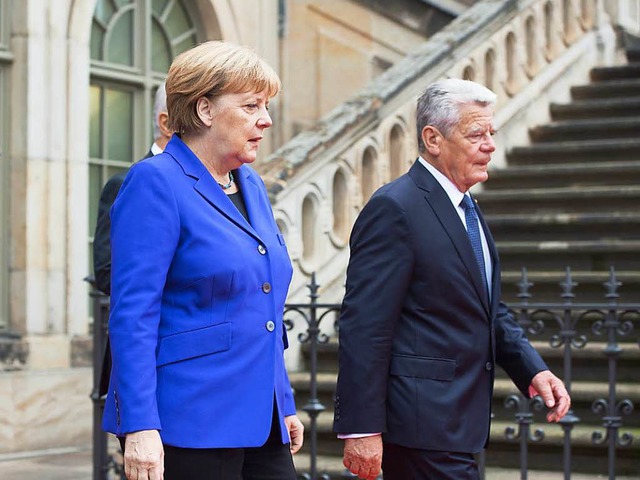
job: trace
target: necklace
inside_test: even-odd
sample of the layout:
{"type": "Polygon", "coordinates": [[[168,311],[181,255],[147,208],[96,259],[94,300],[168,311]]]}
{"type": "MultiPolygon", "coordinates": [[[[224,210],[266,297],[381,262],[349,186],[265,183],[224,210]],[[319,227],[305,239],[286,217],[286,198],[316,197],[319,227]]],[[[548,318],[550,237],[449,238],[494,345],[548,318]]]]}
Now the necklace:
{"type": "Polygon", "coordinates": [[[229,171],[229,182],[225,184],[220,184],[222,183],[217,182],[220,187],[224,190],[226,190],[230,188],[234,183],[234,178],[232,172],[233,171],[229,171]]]}

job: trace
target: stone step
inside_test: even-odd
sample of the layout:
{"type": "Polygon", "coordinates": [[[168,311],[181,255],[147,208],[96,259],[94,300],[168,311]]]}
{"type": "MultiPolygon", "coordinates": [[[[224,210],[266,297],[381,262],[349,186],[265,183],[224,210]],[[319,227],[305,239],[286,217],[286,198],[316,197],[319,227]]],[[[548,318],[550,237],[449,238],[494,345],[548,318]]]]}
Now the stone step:
{"type": "MultiPolygon", "coordinates": [[[[534,127],[529,132],[532,142],[550,142],[584,140],[606,139],[617,138],[637,138],[640,133],[640,118],[626,117],[619,118],[606,118],[574,120],[568,120],[560,121],[534,127]]],[[[640,80],[637,81],[639,91],[638,96],[640,96],[640,80]]]]}
{"type": "Polygon", "coordinates": [[[623,97],[640,96],[640,75],[639,77],[630,79],[597,81],[586,85],[576,86],[570,88],[572,98],[579,100],[590,99],[623,97]]]}
{"type": "MultiPolygon", "coordinates": [[[[566,279],[566,273],[555,266],[553,269],[546,270],[529,268],[528,275],[528,280],[533,285],[529,292],[534,296],[528,301],[541,302],[560,302],[563,290],[561,284],[566,279]]],[[[580,271],[572,270],[572,281],[577,284],[573,291],[576,296],[574,301],[600,303],[606,300],[605,295],[606,291],[604,285],[609,279],[609,271],[580,271]]],[[[626,270],[616,270],[616,280],[622,283],[618,290],[620,295],[619,302],[640,303],[640,271],[626,270]]],[[[502,269],[502,299],[509,305],[514,305],[520,302],[520,290],[518,284],[521,280],[522,274],[522,268],[516,269],[502,269]]]]}
{"type": "MultiPolygon", "coordinates": [[[[596,425],[579,424],[574,425],[572,432],[573,471],[589,473],[606,472],[606,447],[592,444],[593,431],[603,432],[603,428],[596,425]]],[[[539,468],[562,468],[562,448],[564,440],[564,433],[560,425],[546,423],[542,414],[536,414],[531,430],[539,429],[544,432],[544,439],[540,442],[529,442],[529,463],[539,468]]],[[[507,428],[517,429],[516,421],[504,421],[494,420],[491,427],[491,437],[486,459],[488,465],[497,465],[515,468],[520,462],[516,453],[519,447],[518,440],[511,440],[504,434],[507,428]],[[513,458],[502,458],[505,456],[513,458]]],[[[332,414],[323,411],[317,419],[318,445],[318,453],[323,456],[341,457],[343,444],[332,431],[332,414]]],[[[640,442],[633,442],[629,447],[617,449],[616,472],[621,475],[627,475],[640,471],[640,442]]],[[[305,425],[307,442],[301,451],[302,455],[309,452],[309,418],[303,411],[297,413],[305,425]]],[[[640,428],[622,428],[622,432],[629,433],[638,438],[640,434],[640,428]]]]}
{"type": "Polygon", "coordinates": [[[574,187],[608,185],[634,185],[640,183],[640,160],[594,163],[585,163],[578,165],[574,163],[516,165],[506,168],[489,170],[489,180],[483,185],[484,191],[492,191],[502,189],[553,187],[574,187]]]}
{"type": "Polygon", "coordinates": [[[475,196],[482,210],[485,215],[508,213],[531,214],[566,213],[566,214],[577,213],[618,212],[622,213],[637,212],[640,199],[640,185],[620,186],[559,187],[555,188],[528,188],[497,190],[489,190],[478,192],[475,196]]]}
{"type": "MultiPolygon", "coordinates": [[[[574,349],[572,354],[576,363],[581,363],[585,368],[589,365],[593,366],[596,360],[603,364],[603,368],[599,368],[601,381],[572,381],[571,388],[573,403],[590,405],[597,398],[607,398],[608,394],[607,372],[605,370],[607,366],[604,351],[606,344],[601,342],[593,342],[586,345],[581,349],[574,349]]],[[[328,412],[333,410],[333,396],[335,392],[337,377],[337,368],[330,372],[318,372],[316,379],[317,397],[328,412]]],[[[298,410],[302,410],[309,398],[310,386],[310,373],[305,372],[291,372],[289,376],[292,387],[295,391],[298,410]]],[[[629,399],[636,405],[640,405],[640,385],[634,382],[636,378],[632,377],[626,380],[618,379],[615,386],[618,399],[629,399]]],[[[563,353],[561,348],[552,348],[548,342],[533,341],[532,343],[556,373],[562,377],[561,367],[557,369],[552,367],[552,363],[557,364],[561,363],[563,353]]],[[[494,396],[500,404],[508,396],[517,392],[513,384],[500,368],[495,381],[494,396]]],[[[623,351],[620,357],[620,364],[628,364],[632,369],[632,374],[640,359],[640,350],[630,342],[618,344],[623,351]]],[[[625,417],[625,423],[631,419],[640,426],[640,412],[634,412],[633,416],[625,417]]],[[[600,417],[596,417],[596,424],[600,422],[600,417]]],[[[593,371],[591,376],[596,376],[597,372],[593,371]]]]}
{"type": "MultiPolygon", "coordinates": [[[[355,479],[357,477],[349,476],[344,476],[345,469],[342,463],[342,456],[321,456],[316,457],[316,471],[321,475],[328,475],[330,480],[337,480],[347,478],[355,479]]],[[[512,480],[520,478],[520,469],[515,469],[501,468],[493,466],[487,466],[484,471],[486,480],[512,480]]],[[[561,478],[562,472],[559,470],[541,470],[532,465],[527,474],[528,480],[557,480],[561,478]]],[[[300,453],[293,457],[296,468],[299,475],[310,472],[310,457],[308,454],[300,453]]],[[[571,480],[596,480],[604,478],[602,475],[595,473],[591,474],[587,473],[572,473],[571,480]]],[[[622,476],[617,475],[616,480],[637,480],[638,477],[622,476]]],[[[323,480],[328,477],[319,477],[323,480]]]]}
{"type": "Polygon", "coordinates": [[[496,243],[500,256],[502,269],[516,269],[526,265],[533,265],[541,269],[552,268],[558,265],[567,265],[573,270],[607,270],[612,266],[616,268],[623,268],[640,270],[640,240],[607,240],[540,241],[501,241],[496,243]]]}
{"type": "Polygon", "coordinates": [[[590,78],[593,82],[626,79],[640,79],[640,63],[633,62],[626,65],[602,67],[593,68],[590,73],[590,78]]]}
{"type": "Polygon", "coordinates": [[[557,121],[575,119],[625,117],[637,117],[640,106],[640,96],[635,96],[622,99],[618,98],[611,99],[577,100],[567,104],[562,104],[552,103],[550,106],[550,112],[552,120],[557,121]]]}
{"type": "MultiPolygon", "coordinates": [[[[573,391],[582,402],[607,395],[608,367],[605,352],[607,344],[597,340],[602,340],[590,331],[596,319],[578,321],[575,327],[578,334],[586,336],[587,342],[582,349],[572,349],[572,375],[573,391]]],[[[637,383],[637,367],[640,363],[640,352],[637,335],[628,335],[627,337],[619,336],[618,345],[622,350],[617,362],[616,386],[619,396],[632,399],[635,404],[640,404],[640,387],[637,383]]],[[[334,355],[327,353],[318,357],[322,370],[317,374],[316,381],[317,394],[325,408],[332,409],[337,375],[337,343],[335,343],[334,355]]],[[[561,376],[563,371],[563,349],[550,347],[550,336],[558,334],[559,330],[555,322],[549,318],[543,319],[545,330],[539,335],[528,335],[536,349],[554,372],[561,376]]],[[[298,408],[302,408],[308,400],[311,386],[309,372],[291,372],[290,379],[298,400],[298,408]]],[[[501,369],[497,369],[495,398],[501,399],[514,391],[513,385],[501,369]]],[[[640,426],[640,414],[635,414],[635,420],[640,426]]]]}
{"type": "Polygon", "coordinates": [[[525,147],[516,147],[508,152],[507,157],[509,165],[566,163],[577,162],[603,162],[640,160],[640,138],[622,138],[618,139],[607,139],[572,141],[536,143],[525,147]]]}
{"type": "Polygon", "coordinates": [[[485,215],[486,220],[496,241],[533,241],[540,242],[588,240],[593,241],[604,239],[628,240],[640,238],[640,212],[602,212],[598,213],[561,213],[543,214],[533,213],[528,215],[519,213],[505,214],[485,215]]]}

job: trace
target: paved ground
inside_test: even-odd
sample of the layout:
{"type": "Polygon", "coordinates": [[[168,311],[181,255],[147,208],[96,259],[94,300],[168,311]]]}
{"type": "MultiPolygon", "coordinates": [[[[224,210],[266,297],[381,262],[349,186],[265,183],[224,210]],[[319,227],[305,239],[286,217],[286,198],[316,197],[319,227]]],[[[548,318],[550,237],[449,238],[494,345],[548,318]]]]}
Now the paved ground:
{"type": "MultiPolygon", "coordinates": [[[[21,455],[0,455],[0,480],[92,480],[92,457],[90,449],[82,450],[62,450],[21,455]]],[[[512,470],[491,469],[486,471],[486,480],[519,480],[519,473],[512,470]]],[[[527,480],[562,480],[562,474],[550,472],[531,472],[527,480]]],[[[606,479],[606,476],[573,474],[571,480],[587,480],[606,479]]],[[[617,480],[640,480],[640,475],[636,477],[617,477],[617,480]]]]}

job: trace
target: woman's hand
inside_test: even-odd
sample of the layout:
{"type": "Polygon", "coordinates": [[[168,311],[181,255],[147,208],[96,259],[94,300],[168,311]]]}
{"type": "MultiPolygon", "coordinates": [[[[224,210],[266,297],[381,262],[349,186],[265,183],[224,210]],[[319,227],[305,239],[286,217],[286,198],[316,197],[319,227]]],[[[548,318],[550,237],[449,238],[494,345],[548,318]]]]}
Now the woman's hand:
{"type": "Polygon", "coordinates": [[[124,465],[125,475],[128,480],[163,480],[164,476],[164,452],[159,432],[156,430],[145,430],[127,434],[125,440],[124,465]]]}
{"type": "Polygon", "coordinates": [[[290,441],[290,449],[292,454],[298,453],[303,444],[303,437],[304,427],[303,425],[296,415],[286,416],[284,420],[289,433],[290,441]]]}

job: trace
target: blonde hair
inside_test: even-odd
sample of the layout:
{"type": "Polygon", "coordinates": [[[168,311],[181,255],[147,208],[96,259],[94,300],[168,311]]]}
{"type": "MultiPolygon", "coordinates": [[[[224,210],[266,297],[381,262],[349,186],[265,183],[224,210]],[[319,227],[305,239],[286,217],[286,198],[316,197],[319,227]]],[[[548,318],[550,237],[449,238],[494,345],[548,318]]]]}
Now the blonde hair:
{"type": "Polygon", "coordinates": [[[209,41],[194,47],[178,55],[171,64],[166,81],[168,125],[171,130],[182,133],[193,133],[204,126],[196,112],[196,105],[199,98],[204,97],[212,100],[226,93],[266,92],[269,98],[275,96],[281,88],[280,79],[273,69],[250,48],[217,41],[209,41]]]}

